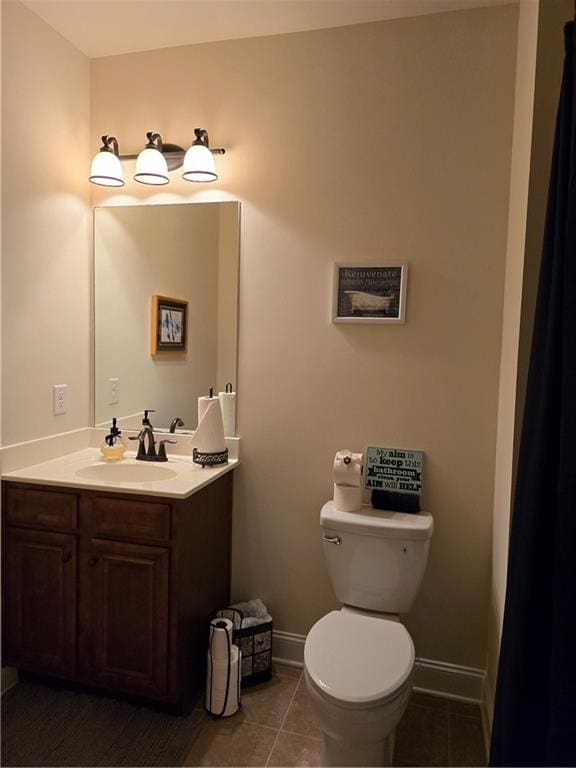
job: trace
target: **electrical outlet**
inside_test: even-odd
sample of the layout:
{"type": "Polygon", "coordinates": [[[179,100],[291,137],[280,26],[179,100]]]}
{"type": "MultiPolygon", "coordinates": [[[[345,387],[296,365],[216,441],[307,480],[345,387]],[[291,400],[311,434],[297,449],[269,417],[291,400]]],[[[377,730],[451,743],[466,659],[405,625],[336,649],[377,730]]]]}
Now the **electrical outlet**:
{"type": "Polygon", "coordinates": [[[111,405],[119,403],[119,386],[120,382],[118,377],[109,378],[109,404],[111,405]]]}
{"type": "Polygon", "coordinates": [[[62,384],[60,385],[53,385],[53,415],[60,415],[66,413],[67,397],[67,384],[62,384]]]}

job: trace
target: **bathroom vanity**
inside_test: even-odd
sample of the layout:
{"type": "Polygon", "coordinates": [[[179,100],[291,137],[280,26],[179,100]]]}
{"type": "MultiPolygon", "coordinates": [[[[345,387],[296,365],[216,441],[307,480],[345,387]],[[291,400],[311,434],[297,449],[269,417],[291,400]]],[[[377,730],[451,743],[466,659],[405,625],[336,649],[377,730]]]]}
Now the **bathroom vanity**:
{"type": "Polygon", "coordinates": [[[186,712],[204,687],[209,621],[216,611],[229,604],[232,509],[232,472],[238,461],[238,438],[227,439],[229,464],[203,469],[192,463],[191,431],[197,428],[198,397],[236,380],[240,204],[228,201],[219,203],[98,207],[94,213],[95,289],[94,311],[94,424],[106,427],[74,430],[2,448],[3,618],[3,663],[24,670],[136,696],[186,712]],[[125,436],[139,434],[143,409],[149,409],[158,432],[187,427],[169,436],[168,462],[137,461],[133,452],[120,461],[104,461],[99,450],[114,418],[125,436]],[[157,292],[189,306],[187,350],[150,351],[157,315],[153,310],[157,292]]]}
{"type": "MultiPolygon", "coordinates": [[[[77,486],[66,484],[63,459],[39,465],[37,470],[16,472],[2,482],[3,561],[3,644],[5,665],[161,702],[183,712],[189,710],[204,687],[208,623],[215,611],[229,603],[232,508],[232,465],[219,470],[196,469],[182,459],[168,463],[181,473],[178,477],[154,483],[142,483],[137,493],[110,492],[99,479],[80,479],[77,486]],[[166,487],[165,491],[153,491],[153,485],[166,487]]],[[[75,477],[83,478],[82,469],[99,465],[92,448],[67,462],[75,467],[75,477]]],[[[132,460],[115,466],[128,472],[139,464],[132,460]]]]}

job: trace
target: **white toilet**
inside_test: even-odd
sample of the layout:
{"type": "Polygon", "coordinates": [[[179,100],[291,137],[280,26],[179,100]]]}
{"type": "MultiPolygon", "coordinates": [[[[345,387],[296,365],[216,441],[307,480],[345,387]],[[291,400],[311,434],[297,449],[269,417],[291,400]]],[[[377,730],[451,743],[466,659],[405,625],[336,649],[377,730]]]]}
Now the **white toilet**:
{"type": "Polygon", "coordinates": [[[365,506],[358,512],[343,512],[336,509],[332,500],[321,509],[321,523],[326,561],[337,597],[343,604],[342,610],[329,612],[313,626],[306,639],[304,654],[306,683],[322,729],[323,739],[321,763],[325,766],[382,766],[390,764],[392,747],[390,736],[405,711],[411,691],[415,655],[413,642],[407,630],[399,621],[398,614],[409,612],[422,581],[433,531],[433,519],[428,513],[412,514],[381,511],[365,506]]]}

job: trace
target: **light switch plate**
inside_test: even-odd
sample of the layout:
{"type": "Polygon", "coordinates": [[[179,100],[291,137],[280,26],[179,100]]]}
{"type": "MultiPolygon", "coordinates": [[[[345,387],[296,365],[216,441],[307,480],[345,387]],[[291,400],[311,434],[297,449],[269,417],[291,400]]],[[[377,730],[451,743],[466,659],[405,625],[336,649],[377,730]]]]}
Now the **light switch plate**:
{"type": "Polygon", "coordinates": [[[119,403],[119,377],[110,377],[109,380],[109,404],[111,405],[119,403]]]}
{"type": "Polygon", "coordinates": [[[53,414],[58,415],[65,414],[67,406],[67,390],[68,386],[64,383],[59,385],[53,385],[53,414]]]}

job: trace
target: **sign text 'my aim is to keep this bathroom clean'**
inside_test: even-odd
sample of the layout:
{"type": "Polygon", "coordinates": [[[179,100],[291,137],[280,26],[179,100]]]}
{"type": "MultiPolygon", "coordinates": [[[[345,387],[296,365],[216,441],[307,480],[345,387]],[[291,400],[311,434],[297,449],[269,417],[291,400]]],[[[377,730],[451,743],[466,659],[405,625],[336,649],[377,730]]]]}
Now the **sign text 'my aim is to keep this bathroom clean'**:
{"type": "Polygon", "coordinates": [[[423,451],[415,451],[391,448],[367,447],[367,462],[365,480],[365,487],[372,490],[386,490],[409,494],[420,494],[422,489],[422,478],[424,455],[423,451]]]}

